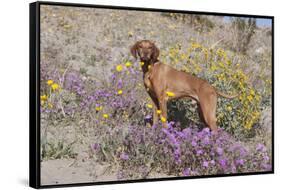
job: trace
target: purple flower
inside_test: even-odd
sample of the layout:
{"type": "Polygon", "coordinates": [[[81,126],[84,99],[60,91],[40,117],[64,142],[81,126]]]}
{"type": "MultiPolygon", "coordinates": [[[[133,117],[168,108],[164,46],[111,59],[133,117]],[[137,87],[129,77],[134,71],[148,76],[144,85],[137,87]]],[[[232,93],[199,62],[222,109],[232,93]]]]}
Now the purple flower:
{"type": "Polygon", "coordinates": [[[145,122],[150,122],[152,118],[152,116],[151,115],[147,115],[146,117],[145,115],[145,122]]]}
{"type": "Polygon", "coordinates": [[[119,90],[120,89],[122,88],[122,80],[120,79],[119,78],[117,86],[119,90]]]}
{"type": "Polygon", "coordinates": [[[264,155],[263,158],[264,161],[268,162],[270,160],[268,155],[264,155]]]}
{"type": "Polygon", "coordinates": [[[261,166],[264,170],[271,170],[272,166],[269,164],[262,163],[261,166]]]}
{"type": "Polygon", "coordinates": [[[167,151],[169,151],[167,147],[163,147],[165,148],[163,150],[165,154],[169,152],[167,151]]]}
{"type": "Polygon", "coordinates": [[[222,168],[226,168],[227,164],[227,160],[225,159],[221,159],[220,158],[219,163],[222,168]]]}
{"type": "Polygon", "coordinates": [[[197,146],[197,142],[196,141],[192,141],[191,145],[194,147],[197,146]]]}
{"type": "Polygon", "coordinates": [[[205,128],[201,131],[207,134],[211,133],[210,132],[210,129],[206,127],[207,128],[205,128]]]}
{"type": "Polygon", "coordinates": [[[218,154],[218,155],[222,155],[223,153],[223,149],[219,147],[217,147],[217,150],[216,150],[218,154]]]}
{"type": "Polygon", "coordinates": [[[198,155],[198,156],[202,154],[203,154],[204,151],[201,149],[200,149],[196,151],[196,155],[198,155]]]}
{"type": "Polygon", "coordinates": [[[207,168],[209,166],[209,162],[207,161],[203,161],[203,162],[202,166],[207,168]]]}
{"type": "Polygon", "coordinates": [[[203,144],[206,145],[210,144],[210,140],[208,136],[206,136],[203,140],[203,144]]]}
{"type": "Polygon", "coordinates": [[[96,151],[100,149],[100,144],[96,143],[95,143],[91,145],[91,149],[94,151],[96,151]]]}
{"type": "Polygon", "coordinates": [[[111,76],[112,80],[115,80],[116,78],[116,74],[112,74],[111,76]]]}
{"type": "Polygon", "coordinates": [[[168,127],[169,129],[173,127],[174,124],[175,126],[175,122],[173,121],[172,121],[168,123],[168,127]]]}
{"type": "Polygon", "coordinates": [[[120,180],[124,178],[125,177],[123,172],[122,171],[118,171],[117,174],[117,179],[120,180]]]}
{"type": "Polygon", "coordinates": [[[235,166],[234,164],[231,168],[231,172],[234,173],[238,172],[237,171],[236,167],[235,166]]]}
{"type": "Polygon", "coordinates": [[[244,164],[244,160],[243,159],[239,159],[235,161],[236,165],[238,165],[243,166],[244,164]]]}
{"type": "Polygon", "coordinates": [[[127,154],[123,152],[122,152],[120,156],[121,159],[124,160],[128,160],[129,158],[128,154],[127,154]]]}
{"type": "Polygon", "coordinates": [[[258,145],[257,143],[256,150],[256,151],[263,152],[267,151],[266,150],[266,148],[263,144],[259,143],[258,145]]]}
{"type": "Polygon", "coordinates": [[[184,176],[189,176],[191,173],[191,169],[190,168],[186,168],[186,170],[185,168],[183,172],[182,172],[184,176]]]}
{"type": "Polygon", "coordinates": [[[246,149],[242,147],[240,147],[240,155],[241,157],[245,157],[248,153],[246,149]]]}
{"type": "Polygon", "coordinates": [[[215,161],[213,159],[212,161],[211,159],[210,164],[215,165],[215,161]]]}

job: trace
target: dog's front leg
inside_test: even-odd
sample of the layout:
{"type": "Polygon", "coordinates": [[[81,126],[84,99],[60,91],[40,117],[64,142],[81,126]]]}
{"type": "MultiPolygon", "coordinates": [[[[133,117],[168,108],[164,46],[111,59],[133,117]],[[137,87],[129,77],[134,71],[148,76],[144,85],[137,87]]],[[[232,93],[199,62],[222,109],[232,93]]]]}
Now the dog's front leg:
{"type": "Polygon", "coordinates": [[[167,122],[167,98],[166,100],[165,96],[162,96],[160,99],[159,103],[161,111],[162,111],[161,118],[162,124],[163,122],[163,127],[167,128],[168,127],[167,122]]]}
{"type": "Polygon", "coordinates": [[[153,103],[153,125],[157,124],[159,119],[158,116],[157,110],[160,110],[159,103],[159,102],[155,96],[154,98],[154,95],[152,93],[148,92],[149,95],[153,103]]]}
{"type": "Polygon", "coordinates": [[[153,125],[157,124],[159,119],[158,116],[157,110],[158,110],[156,106],[157,105],[154,105],[153,114],[153,125]]]}

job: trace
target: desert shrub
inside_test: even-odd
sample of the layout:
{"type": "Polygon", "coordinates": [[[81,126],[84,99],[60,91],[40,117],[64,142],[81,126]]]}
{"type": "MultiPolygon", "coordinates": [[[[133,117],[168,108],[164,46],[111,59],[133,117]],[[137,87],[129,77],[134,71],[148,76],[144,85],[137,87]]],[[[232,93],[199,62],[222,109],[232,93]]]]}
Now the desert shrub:
{"type": "MultiPolygon", "coordinates": [[[[218,125],[234,135],[248,134],[249,135],[253,126],[257,124],[259,120],[261,109],[261,97],[262,91],[257,91],[249,81],[249,76],[244,71],[240,63],[237,63],[235,55],[220,48],[213,49],[212,47],[209,48],[195,42],[192,42],[190,47],[186,50],[182,49],[181,45],[177,45],[162,53],[162,56],[165,62],[180,70],[193,74],[208,81],[213,86],[218,90],[227,94],[234,94],[238,96],[233,99],[228,99],[221,97],[218,98],[217,113],[218,125]]],[[[186,117],[198,123],[198,115],[194,115],[194,111],[190,112],[186,112],[185,118],[186,117]]],[[[183,104],[186,109],[196,106],[190,101],[185,101],[183,104]]]]}
{"type": "Polygon", "coordinates": [[[69,144],[65,144],[63,141],[53,142],[47,142],[43,139],[41,144],[42,150],[41,155],[41,159],[45,160],[48,159],[52,159],[71,158],[75,158],[77,155],[78,154],[74,152],[73,147],[74,142],[69,144]]]}
{"type": "Polygon", "coordinates": [[[215,24],[206,16],[191,14],[172,13],[162,13],[162,15],[170,18],[173,20],[178,21],[176,22],[180,21],[184,23],[188,24],[189,28],[191,25],[195,31],[202,32],[208,32],[212,30],[215,26],[215,24]]]}
{"type": "Polygon", "coordinates": [[[130,125],[129,126],[119,125],[113,128],[105,128],[107,135],[102,136],[98,143],[91,144],[91,152],[96,161],[103,162],[108,162],[114,164],[118,171],[118,178],[121,179],[147,178],[153,172],[161,172],[169,175],[176,176],[209,175],[218,174],[243,173],[261,171],[266,171],[271,169],[270,160],[266,149],[264,145],[258,144],[254,147],[247,147],[238,142],[221,129],[218,134],[211,133],[208,128],[200,131],[196,128],[190,127],[182,130],[171,121],[167,129],[156,125],[150,128],[130,125]]]}
{"type": "Polygon", "coordinates": [[[232,43],[231,46],[232,47],[234,51],[244,54],[246,54],[251,40],[257,28],[256,23],[256,19],[254,18],[250,18],[246,19],[244,18],[237,17],[232,19],[232,24],[233,38],[235,38],[228,43],[232,43]]]}

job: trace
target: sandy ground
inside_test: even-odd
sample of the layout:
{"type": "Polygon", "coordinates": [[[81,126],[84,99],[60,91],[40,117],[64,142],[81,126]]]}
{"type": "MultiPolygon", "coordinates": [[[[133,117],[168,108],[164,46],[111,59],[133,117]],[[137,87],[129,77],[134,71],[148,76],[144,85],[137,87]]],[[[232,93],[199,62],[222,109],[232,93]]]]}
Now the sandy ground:
{"type": "MultiPolygon", "coordinates": [[[[103,165],[99,164],[93,165],[92,161],[80,161],[73,159],[59,159],[55,160],[42,161],[41,165],[41,185],[65,184],[82,183],[92,182],[113,181],[117,181],[117,171],[111,169],[110,165],[103,165]]],[[[146,178],[159,178],[176,177],[174,176],[168,175],[160,173],[153,172],[146,178]]]]}
{"type": "Polygon", "coordinates": [[[41,165],[41,185],[60,184],[79,183],[83,183],[99,181],[113,181],[117,180],[116,174],[108,171],[109,165],[100,165],[92,166],[90,161],[78,161],[74,159],[59,159],[55,160],[42,161],[41,165]]]}

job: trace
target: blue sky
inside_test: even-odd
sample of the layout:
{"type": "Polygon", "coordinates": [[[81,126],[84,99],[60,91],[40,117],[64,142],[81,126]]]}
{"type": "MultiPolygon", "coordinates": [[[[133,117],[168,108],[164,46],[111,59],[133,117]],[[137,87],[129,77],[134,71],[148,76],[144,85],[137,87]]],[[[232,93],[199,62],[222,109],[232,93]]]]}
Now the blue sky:
{"type": "MultiPolygon", "coordinates": [[[[258,19],[256,19],[257,23],[257,26],[262,27],[271,27],[271,19],[256,18],[258,19]]],[[[225,16],[224,19],[225,21],[229,21],[231,17],[232,18],[234,17],[225,16]]]]}
{"type": "Polygon", "coordinates": [[[260,26],[267,26],[271,27],[271,19],[257,19],[257,25],[260,26]]]}

